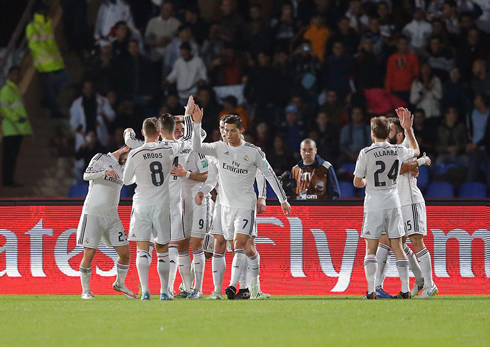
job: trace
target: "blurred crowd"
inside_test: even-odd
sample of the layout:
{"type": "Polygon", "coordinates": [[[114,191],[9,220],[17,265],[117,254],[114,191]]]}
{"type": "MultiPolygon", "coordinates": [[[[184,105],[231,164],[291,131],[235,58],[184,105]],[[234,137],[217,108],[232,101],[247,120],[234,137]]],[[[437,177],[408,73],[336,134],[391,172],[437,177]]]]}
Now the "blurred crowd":
{"type": "MultiPolygon", "coordinates": [[[[394,108],[401,106],[409,107],[415,115],[415,132],[422,150],[432,157],[435,166],[445,166],[443,178],[457,185],[466,181],[490,183],[490,74],[490,2],[475,0],[351,0],[347,1],[311,0],[274,1],[196,0],[167,1],[157,0],[108,0],[101,3],[93,33],[87,34],[87,25],[76,25],[81,9],[64,12],[64,21],[70,48],[83,53],[86,75],[78,98],[73,102],[70,112],[70,122],[76,138],[76,159],[81,170],[94,152],[116,149],[123,144],[122,132],[125,127],[140,129],[143,119],[164,112],[182,115],[184,102],[191,94],[205,111],[204,127],[209,135],[207,141],[219,140],[217,121],[222,114],[239,114],[244,122],[246,140],[263,148],[278,174],[291,169],[300,159],[300,142],[308,137],[316,141],[319,156],[335,166],[339,180],[351,180],[350,164],[355,163],[359,150],[371,143],[369,119],[376,115],[394,116],[394,108]]],[[[77,6],[83,6],[84,1],[77,1],[77,6]]]]}

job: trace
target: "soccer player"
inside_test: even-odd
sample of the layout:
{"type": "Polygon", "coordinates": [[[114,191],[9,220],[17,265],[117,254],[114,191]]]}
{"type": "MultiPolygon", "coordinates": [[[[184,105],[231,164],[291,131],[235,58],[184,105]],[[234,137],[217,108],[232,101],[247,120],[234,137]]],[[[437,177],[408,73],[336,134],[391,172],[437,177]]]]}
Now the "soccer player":
{"type": "Polygon", "coordinates": [[[407,299],[411,297],[409,287],[408,259],[402,247],[402,238],[405,233],[399,195],[397,189],[397,181],[402,161],[418,156],[420,151],[412,129],[413,117],[407,109],[396,109],[401,116],[401,124],[405,131],[408,138],[410,148],[387,143],[389,136],[389,121],[384,117],[376,117],[371,120],[371,125],[373,144],[360,151],[354,174],[354,186],[360,188],[366,187],[366,194],[364,202],[364,215],[361,235],[366,241],[366,254],[364,262],[365,273],[368,284],[368,289],[365,299],[376,299],[375,286],[375,278],[378,266],[376,252],[381,234],[385,231],[391,243],[391,247],[397,258],[396,263],[402,285],[401,290],[396,298],[407,299]]]}
{"type": "MultiPolygon", "coordinates": [[[[137,242],[137,258],[136,263],[142,289],[141,300],[149,300],[150,296],[148,284],[148,276],[151,257],[149,250],[150,239],[154,238],[158,259],[157,268],[161,283],[160,300],[172,300],[173,298],[168,291],[169,264],[168,249],[171,234],[170,207],[169,189],[170,173],[174,158],[182,149],[185,145],[185,141],[158,141],[161,133],[163,137],[172,136],[175,126],[175,118],[170,115],[166,115],[161,123],[157,118],[148,118],[144,121],[142,132],[145,139],[143,146],[132,150],[129,155],[123,178],[124,184],[128,185],[136,182],[137,186],[133,200],[133,209],[131,215],[129,240],[137,242]]],[[[134,138],[134,134],[129,133],[129,137],[134,138]]],[[[186,124],[190,124],[190,115],[186,124]]]]}
{"type": "MultiPolygon", "coordinates": [[[[403,219],[406,233],[404,240],[409,237],[416,254],[404,242],[404,250],[409,260],[410,268],[415,275],[416,281],[411,291],[411,297],[418,295],[422,289],[423,291],[419,298],[429,298],[437,294],[438,290],[433,281],[431,259],[430,254],[425,246],[423,239],[427,234],[427,227],[425,201],[422,194],[417,186],[417,178],[411,173],[422,165],[430,165],[432,160],[424,154],[422,157],[416,160],[412,158],[403,163],[397,187],[400,198],[403,219]]],[[[376,276],[376,294],[378,298],[382,298],[391,297],[383,290],[383,284],[387,269],[388,257],[390,249],[390,242],[384,234],[381,239],[376,253],[378,262],[378,270],[376,276]]],[[[389,137],[390,143],[399,145],[408,146],[407,139],[399,119],[393,117],[390,121],[390,133],[389,137]]]]}
{"type": "Polygon", "coordinates": [[[91,265],[99,244],[102,238],[107,246],[113,246],[118,255],[116,280],[113,284],[113,289],[124,294],[127,298],[135,298],[135,296],[124,284],[129,267],[130,256],[129,241],[118,214],[118,206],[120,198],[120,192],[123,185],[121,178],[128,155],[129,147],[123,147],[112,153],[104,154],[98,153],[92,159],[83,176],[84,180],[89,181],[89,190],[83,206],[82,213],[77,231],[77,244],[85,249],[80,268],[82,291],[81,299],[96,299],[90,289],[90,279],[92,271],[91,265]]]}
{"type": "MultiPolygon", "coordinates": [[[[247,255],[252,263],[252,278],[258,278],[259,267],[255,247],[247,241],[256,233],[255,220],[257,199],[253,187],[257,169],[261,171],[277,195],[284,213],[289,214],[291,209],[284,192],[274,172],[264,157],[260,148],[244,141],[241,136],[243,129],[241,117],[234,115],[229,115],[225,121],[225,133],[227,142],[219,141],[211,143],[201,143],[199,133],[193,135],[193,150],[205,155],[217,157],[219,177],[219,191],[221,210],[221,220],[223,233],[226,239],[234,239],[234,253],[231,284],[225,291],[229,299],[235,299],[236,289],[242,272],[247,269],[247,255]]],[[[193,117],[195,123],[194,130],[200,132],[201,128],[202,110],[194,112],[193,117]]]]}

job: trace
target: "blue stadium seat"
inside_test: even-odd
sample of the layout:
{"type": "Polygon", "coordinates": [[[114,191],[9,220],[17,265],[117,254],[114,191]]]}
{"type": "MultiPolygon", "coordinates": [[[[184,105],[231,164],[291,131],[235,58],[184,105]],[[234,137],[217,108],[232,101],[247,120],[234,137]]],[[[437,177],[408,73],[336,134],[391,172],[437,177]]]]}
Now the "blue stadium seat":
{"type": "Polygon", "coordinates": [[[442,164],[435,167],[434,176],[445,174],[449,169],[453,168],[457,168],[457,165],[453,164],[442,164]]]}
{"type": "Polygon", "coordinates": [[[351,198],[355,197],[355,189],[354,185],[350,182],[339,181],[339,185],[341,193],[341,198],[351,198]]]}
{"type": "Polygon", "coordinates": [[[428,166],[424,165],[423,165],[419,167],[419,175],[417,179],[417,186],[420,188],[418,189],[424,190],[426,189],[429,183],[429,170],[428,166]]]}
{"type": "Polygon", "coordinates": [[[427,191],[425,195],[426,198],[454,198],[454,190],[453,185],[447,182],[433,182],[428,185],[427,191]]]}
{"type": "Polygon", "coordinates": [[[122,190],[121,188],[120,198],[126,198],[130,197],[129,194],[128,189],[126,185],[123,185],[122,190]]]}
{"type": "Polygon", "coordinates": [[[461,198],[485,198],[486,196],[486,188],[485,184],[477,182],[469,182],[465,183],[460,187],[458,197],[461,198]]]}
{"type": "Polygon", "coordinates": [[[68,195],[68,197],[73,198],[85,198],[88,192],[88,184],[76,184],[71,186],[68,195]]]}
{"type": "Polygon", "coordinates": [[[355,169],[355,164],[353,163],[347,163],[342,165],[341,165],[340,169],[342,169],[346,171],[351,174],[353,174],[353,173],[355,169]]]}

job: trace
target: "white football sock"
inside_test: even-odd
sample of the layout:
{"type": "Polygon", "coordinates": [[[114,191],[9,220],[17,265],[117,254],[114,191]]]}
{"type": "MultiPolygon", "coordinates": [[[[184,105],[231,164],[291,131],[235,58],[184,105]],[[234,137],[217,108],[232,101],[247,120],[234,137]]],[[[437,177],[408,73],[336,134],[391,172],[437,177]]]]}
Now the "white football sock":
{"type": "Polygon", "coordinates": [[[170,263],[169,262],[169,253],[167,252],[165,253],[157,253],[158,262],[157,266],[157,270],[160,278],[161,286],[160,293],[163,293],[168,294],[168,284],[170,263]]]}
{"type": "Polygon", "coordinates": [[[388,256],[390,251],[390,247],[386,245],[380,243],[377,248],[376,255],[378,265],[376,274],[375,283],[375,289],[379,286],[383,287],[384,278],[383,274],[385,271],[385,267],[389,266],[387,262],[388,260],[388,256]]]}
{"type": "Polygon", "coordinates": [[[149,261],[150,267],[152,263],[153,251],[155,247],[155,246],[154,242],[151,242],[150,240],[149,245],[150,263],[149,261]]]}
{"type": "Polygon", "coordinates": [[[187,292],[191,292],[191,289],[192,283],[190,274],[191,270],[191,260],[190,256],[189,251],[185,252],[179,252],[179,271],[181,275],[182,279],[184,283],[185,289],[187,292]]]}
{"type": "Polygon", "coordinates": [[[248,288],[247,284],[248,262],[248,256],[245,261],[246,261],[246,266],[242,272],[239,281],[239,289],[244,289],[248,288]]]}
{"type": "Polygon", "coordinates": [[[412,271],[415,277],[417,283],[418,282],[422,282],[423,278],[421,268],[416,256],[408,245],[405,245],[404,251],[407,256],[409,263],[410,270],[412,271]]]}
{"type": "Polygon", "coordinates": [[[168,248],[169,252],[169,282],[168,282],[170,290],[173,292],[174,288],[174,284],[177,270],[179,258],[178,253],[178,246],[173,244],[170,244],[168,248]]]}
{"type": "Polygon", "coordinates": [[[409,263],[408,259],[397,259],[396,261],[396,265],[400,278],[402,284],[401,289],[401,291],[405,293],[406,292],[410,291],[409,286],[409,263]]]}
{"type": "Polygon", "coordinates": [[[260,256],[258,252],[253,256],[248,258],[248,266],[247,277],[249,277],[250,275],[251,284],[258,284],[258,278],[260,270],[260,256]]]}
{"type": "Polygon", "coordinates": [[[418,260],[419,258],[422,275],[424,279],[424,287],[425,287],[429,288],[433,286],[432,269],[431,260],[431,256],[427,248],[423,249],[417,253],[418,260]]]}
{"type": "Polygon", "coordinates": [[[90,279],[92,271],[92,268],[84,268],[80,266],[79,270],[80,270],[81,283],[83,292],[90,291],[90,279]]]}
{"type": "Polygon", "coordinates": [[[195,278],[196,278],[195,282],[194,289],[202,293],[203,276],[205,268],[205,257],[203,249],[193,251],[193,261],[195,273],[195,278]]]}
{"type": "MultiPolygon", "coordinates": [[[[193,259],[191,263],[190,277],[191,281],[191,287],[194,288],[195,288],[195,285],[193,285],[195,280],[195,260],[196,260],[194,256],[193,255],[193,259]]],[[[194,250],[193,253],[194,255],[194,250]]]]}
{"type": "Polygon", "coordinates": [[[136,264],[139,278],[142,289],[142,293],[149,293],[149,290],[148,279],[150,262],[151,260],[149,252],[144,250],[137,250],[136,264]]]}
{"type": "Polygon", "coordinates": [[[222,288],[223,278],[226,268],[226,260],[224,254],[214,253],[213,254],[212,262],[213,282],[215,287],[214,291],[221,294],[222,292],[222,288]]]}
{"type": "Polygon", "coordinates": [[[128,272],[130,265],[128,264],[129,265],[120,264],[118,261],[117,263],[117,275],[116,280],[119,285],[124,285],[125,279],[128,272]]]}
{"type": "Polygon", "coordinates": [[[377,270],[378,264],[377,260],[376,255],[372,254],[370,255],[366,255],[364,259],[364,262],[365,274],[368,285],[368,294],[372,293],[375,289],[375,278],[377,270]]]}
{"type": "Polygon", "coordinates": [[[234,254],[234,256],[232,264],[232,269],[230,285],[236,288],[238,284],[241,275],[243,271],[246,271],[247,263],[247,257],[244,249],[235,249],[234,254]]]}

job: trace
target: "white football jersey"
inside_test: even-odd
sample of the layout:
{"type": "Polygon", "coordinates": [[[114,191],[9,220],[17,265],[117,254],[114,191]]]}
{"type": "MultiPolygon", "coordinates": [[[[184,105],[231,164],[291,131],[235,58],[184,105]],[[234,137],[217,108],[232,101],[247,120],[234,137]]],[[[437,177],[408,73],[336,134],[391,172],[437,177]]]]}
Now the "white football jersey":
{"type": "Polygon", "coordinates": [[[146,206],[170,204],[169,189],[169,183],[172,178],[170,174],[171,167],[175,156],[182,148],[185,143],[176,141],[162,141],[146,143],[140,147],[132,150],[129,154],[123,177],[124,184],[129,185],[136,182],[137,186],[133,200],[133,206],[146,206]]]}
{"type": "Polygon", "coordinates": [[[93,215],[108,218],[118,218],[118,206],[120,199],[120,192],[123,185],[122,179],[123,175],[124,167],[120,165],[117,159],[111,153],[105,154],[97,153],[92,159],[84,173],[83,179],[89,181],[89,189],[83,207],[83,214],[93,215]],[[105,174],[105,170],[115,170],[120,178],[117,179],[105,174]]]}
{"type": "Polygon", "coordinates": [[[383,210],[397,208],[401,206],[397,188],[397,181],[401,167],[402,162],[414,156],[414,150],[400,145],[392,145],[387,142],[376,142],[360,151],[355,168],[354,175],[359,178],[366,178],[367,182],[365,194],[364,207],[364,212],[383,210]]]}
{"type": "MultiPolygon", "coordinates": [[[[209,164],[207,158],[203,155],[199,153],[195,152],[191,152],[188,156],[187,161],[184,165],[186,170],[193,173],[203,173],[208,172],[209,164]]],[[[183,189],[183,199],[192,199],[201,189],[205,183],[196,181],[182,177],[183,189]]]]}
{"type": "Polygon", "coordinates": [[[195,124],[193,136],[193,150],[202,154],[212,156],[216,158],[218,163],[219,185],[218,193],[221,205],[241,209],[255,209],[257,198],[253,186],[258,168],[262,172],[269,183],[272,187],[282,204],[286,200],[286,196],[281,186],[277,177],[267,161],[261,149],[243,140],[240,146],[234,147],[225,142],[219,141],[211,143],[201,143],[199,136],[201,129],[201,124],[195,124]]]}
{"type": "MultiPolygon", "coordinates": [[[[169,183],[169,189],[170,199],[171,203],[178,203],[182,200],[184,183],[188,179],[185,177],[171,176],[169,183]]],[[[186,167],[186,163],[188,158],[192,151],[190,144],[184,147],[175,157],[173,161],[172,166],[178,166],[179,163],[186,167]]]]}
{"type": "MultiPolygon", "coordinates": [[[[411,205],[412,204],[421,203],[425,202],[423,195],[417,185],[417,178],[413,176],[408,171],[407,173],[400,175],[398,182],[398,192],[400,199],[401,206],[411,205]]],[[[401,145],[408,148],[409,146],[408,138],[406,136],[404,141],[401,145]]],[[[411,158],[404,162],[416,161],[416,158],[411,158]]]]}

